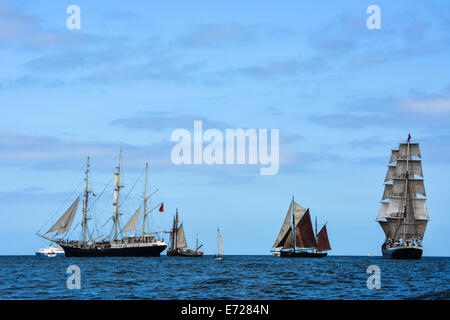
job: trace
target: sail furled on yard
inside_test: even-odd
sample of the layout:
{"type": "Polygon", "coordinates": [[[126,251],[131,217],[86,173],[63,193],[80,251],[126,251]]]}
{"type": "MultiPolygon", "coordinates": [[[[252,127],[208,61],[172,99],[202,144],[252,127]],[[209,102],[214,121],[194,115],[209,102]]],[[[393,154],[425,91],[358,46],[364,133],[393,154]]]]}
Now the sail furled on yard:
{"type": "Polygon", "coordinates": [[[309,208],[301,218],[296,227],[296,246],[300,248],[314,248],[317,246],[310,215],[309,208]]]}
{"type": "Polygon", "coordinates": [[[317,249],[318,251],[322,251],[331,250],[331,246],[330,245],[328,236],[327,231],[326,225],[325,224],[317,235],[317,249]]]}
{"type": "Polygon", "coordinates": [[[134,230],[138,227],[137,226],[139,219],[141,208],[141,206],[139,206],[139,207],[133,215],[128,222],[122,229],[119,233],[123,233],[134,230]]]}
{"type": "Polygon", "coordinates": [[[181,224],[177,231],[176,238],[176,247],[180,249],[183,249],[187,247],[187,244],[183,227],[183,224],[181,224]]]}
{"type": "Polygon", "coordinates": [[[385,187],[382,198],[381,206],[377,218],[387,238],[395,239],[399,238],[406,239],[423,238],[428,217],[428,213],[426,205],[426,194],[424,185],[423,174],[420,149],[418,143],[401,143],[398,150],[393,150],[389,162],[388,169],[385,180],[385,187]]]}
{"type": "Polygon", "coordinates": [[[80,199],[80,197],[78,197],[58,220],[46,233],[57,231],[56,235],[58,235],[66,232],[70,229],[77,210],[80,199]]]}
{"type": "Polygon", "coordinates": [[[292,231],[292,205],[294,205],[294,218],[296,225],[303,215],[305,213],[306,209],[294,201],[291,201],[291,203],[285,217],[283,224],[274,244],[273,248],[281,247],[286,248],[293,248],[292,231]],[[290,233],[290,238],[288,237],[290,233]]]}

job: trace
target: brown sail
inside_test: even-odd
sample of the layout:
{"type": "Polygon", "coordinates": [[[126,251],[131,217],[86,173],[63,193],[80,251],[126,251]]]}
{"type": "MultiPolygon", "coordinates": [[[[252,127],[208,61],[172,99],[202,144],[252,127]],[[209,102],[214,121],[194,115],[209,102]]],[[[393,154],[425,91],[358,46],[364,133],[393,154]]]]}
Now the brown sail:
{"type": "Polygon", "coordinates": [[[316,242],[315,238],[312,224],[310,214],[308,209],[298,223],[296,229],[296,246],[300,248],[316,248],[316,242]]]}
{"type": "Polygon", "coordinates": [[[317,242],[318,242],[317,246],[317,250],[320,251],[331,250],[327,232],[326,225],[324,225],[320,231],[317,236],[317,242]]]}

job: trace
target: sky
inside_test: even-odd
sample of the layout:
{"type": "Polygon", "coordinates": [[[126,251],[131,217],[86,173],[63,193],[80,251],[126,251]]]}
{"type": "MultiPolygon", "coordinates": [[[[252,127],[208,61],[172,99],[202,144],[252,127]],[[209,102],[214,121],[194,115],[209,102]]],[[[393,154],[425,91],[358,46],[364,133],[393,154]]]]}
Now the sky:
{"type": "MultiPolygon", "coordinates": [[[[158,190],[151,199],[150,208],[164,201],[165,212],[152,211],[150,225],[152,231],[168,230],[177,207],[183,221],[188,245],[193,245],[197,236],[207,255],[217,251],[216,228],[221,227],[224,254],[268,254],[278,234],[292,198],[310,211],[320,226],[326,222],[333,255],[379,255],[385,235],[375,220],[379,209],[390,152],[411,133],[412,141],[420,143],[430,219],[424,238],[424,256],[449,256],[448,182],[450,177],[450,4],[446,1],[253,1],[43,1],[0,1],[0,173],[3,182],[0,186],[0,255],[31,254],[50,243],[35,234],[46,230],[82,191],[87,155],[91,158],[91,188],[100,200],[91,213],[90,228],[99,227],[107,234],[112,213],[112,193],[110,185],[122,145],[124,193],[130,195],[123,208],[123,224],[141,202],[145,163],[150,162],[149,185],[152,191],[158,190]],[[280,167],[276,175],[260,175],[260,165],[175,165],[171,160],[171,151],[176,143],[170,140],[173,131],[182,127],[192,132],[194,120],[201,120],[205,129],[279,129],[280,167]],[[77,4],[81,11],[80,29],[67,29],[67,6],[77,4]],[[380,7],[381,29],[367,29],[367,7],[374,4],[380,7]]],[[[81,234],[79,226],[72,235],[81,234]]]]}

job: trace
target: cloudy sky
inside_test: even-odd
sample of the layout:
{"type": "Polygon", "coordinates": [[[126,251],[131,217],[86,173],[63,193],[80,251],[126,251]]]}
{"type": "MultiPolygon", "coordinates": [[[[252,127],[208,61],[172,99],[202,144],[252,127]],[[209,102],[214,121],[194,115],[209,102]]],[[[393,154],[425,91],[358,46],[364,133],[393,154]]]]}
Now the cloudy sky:
{"type": "Polygon", "coordinates": [[[319,225],[327,222],[333,254],[352,255],[378,254],[385,235],[375,220],[380,204],[390,151],[410,133],[421,146],[430,220],[424,242],[424,255],[450,256],[448,196],[450,173],[450,7],[447,1],[321,1],[213,1],[0,1],[0,175],[0,254],[30,254],[49,243],[34,234],[44,230],[81,193],[86,157],[91,156],[92,190],[103,197],[93,215],[92,225],[100,228],[112,214],[112,201],[109,184],[122,144],[125,192],[130,194],[126,215],[132,213],[143,185],[142,174],[146,161],[150,161],[150,186],[156,193],[151,205],[164,201],[166,212],[153,214],[152,230],[167,229],[177,206],[184,223],[188,244],[193,244],[197,233],[207,253],[214,254],[216,250],[216,225],[222,228],[225,254],[268,254],[280,228],[292,196],[318,218],[319,225]],[[171,163],[171,133],[178,128],[193,130],[193,120],[202,120],[204,128],[258,128],[280,130],[280,169],[277,175],[260,176],[259,165],[227,166],[188,165],[178,166],[171,163]],[[370,30],[366,27],[367,7],[376,3],[381,9],[381,30],[370,30]],[[68,30],[66,7],[76,3],[81,9],[81,30],[68,30]]]}

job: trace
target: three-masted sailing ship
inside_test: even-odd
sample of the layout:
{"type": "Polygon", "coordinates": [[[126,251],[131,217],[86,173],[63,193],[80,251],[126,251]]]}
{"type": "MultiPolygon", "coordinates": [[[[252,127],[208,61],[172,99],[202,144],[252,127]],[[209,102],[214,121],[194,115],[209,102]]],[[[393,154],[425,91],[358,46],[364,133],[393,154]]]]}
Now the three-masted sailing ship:
{"type": "Polygon", "coordinates": [[[282,248],[279,252],[280,257],[309,257],[316,258],[325,257],[327,253],[331,249],[327,232],[326,223],[317,234],[317,217],[316,220],[316,232],[314,232],[309,209],[306,209],[294,201],[293,197],[290,206],[278,236],[273,246],[273,249],[282,248]]]}
{"type": "Polygon", "coordinates": [[[429,216],[426,206],[426,198],[421,161],[421,155],[419,147],[419,143],[414,143],[410,142],[412,136],[408,135],[407,142],[400,143],[399,148],[392,151],[385,180],[385,189],[382,197],[381,208],[376,219],[381,226],[386,236],[385,241],[382,246],[382,253],[384,258],[399,259],[420,259],[422,255],[423,249],[422,242],[429,216]]]}
{"type": "Polygon", "coordinates": [[[222,240],[222,238],[221,233],[219,228],[217,228],[217,232],[218,246],[218,254],[214,256],[216,260],[222,260],[223,258],[222,240]]]}
{"type": "Polygon", "coordinates": [[[188,246],[186,240],[184,231],[183,224],[178,225],[179,221],[178,209],[176,209],[176,214],[174,217],[172,230],[170,231],[171,241],[170,247],[167,251],[167,256],[193,257],[203,257],[204,252],[198,250],[203,246],[198,244],[198,236],[197,239],[196,247],[191,249],[186,249],[188,246]]]}
{"type": "Polygon", "coordinates": [[[167,246],[163,240],[156,239],[151,233],[147,233],[145,229],[147,216],[156,207],[149,211],[147,209],[147,201],[151,196],[147,196],[148,162],[146,165],[146,173],[145,190],[143,202],[132,216],[126,225],[119,231],[119,217],[122,213],[120,211],[120,191],[123,187],[121,183],[122,151],[121,149],[119,163],[117,170],[114,174],[115,180],[113,209],[114,237],[108,241],[106,236],[102,241],[95,242],[99,237],[91,241],[87,236],[87,226],[89,218],[89,194],[93,192],[89,190],[90,157],[87,158],[87,168],[85,174],[85,185],[83,197],[82,216],[83,240],[72,240],[64,239],[64,235],[70,230],[80,201],[80,195],[59,219],[45,234],[55,233],[53,238],[39,233],[37,235],[54,242],[60,246],[64,250],[66,257],[128,257],[132,256],[147,257],[151,257],[160,256],[160,254],[167,246]],[[126,232],[136,230],[142,206],[143,206],[143,224],[142,235],[122,236],[126,232]]]}

